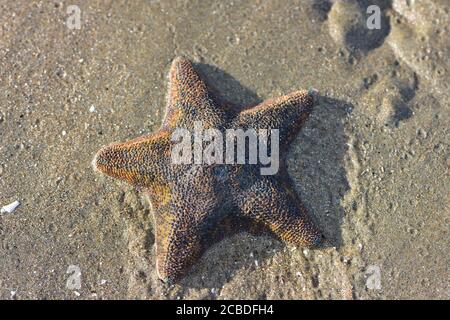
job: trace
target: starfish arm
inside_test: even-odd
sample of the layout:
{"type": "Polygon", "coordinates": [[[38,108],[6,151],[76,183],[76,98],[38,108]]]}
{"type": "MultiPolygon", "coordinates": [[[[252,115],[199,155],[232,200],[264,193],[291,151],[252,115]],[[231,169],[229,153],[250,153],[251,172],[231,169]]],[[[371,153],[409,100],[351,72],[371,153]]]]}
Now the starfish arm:
{"type": "Polygon", "coordinates": [[[202,121],[204,127],[217,127],[222,123],[224,115],[223,111],[216,106],[208,91],[206,84],[201,79],[193,67],[192,63],[188,60],[179,56],[172,63],[169,75],[169,83],[167,109],[163,122],[163,127],[169,128],[182,127],[189,129],[193,127],[194,121],[202,121]]]}
{"type": "Polygon", "coordinates": [[[155,223],[156,267],[159,278],[165,282],[172,282],[180,278],[199,260],[202,255],[210,246],[226,237],[248,229],[256,227],[248,221],[227,215],[223,217],[214,218],[196,222],[176,214],[173,210],[154,210],[155,223]]]}
{"type": "Polygon", "coordinates": [[[233,127],[238,128],[271,129],[279,129],[280,144],[286,145],[294,138],[311,112],[314,104],[313,96],[306,91],[297,91],[290,94],[276,98],[267,100],[260,104],[252,108],[242,111],[235,120],[233,127]]]}
{"type": "Polygon", "coordinates": [[[179,278],[197,261],[208,246],[208,241],[213,236],[208,233],[214,233],[217,226],[215,224],[217,212],[223,204],[222,196],[214,191],[213,179],[208,176],[198,175],[193,171],[197,169],[201,171],[205,168],[200,166],[177,175],[176,181],[166,181],[165,185],[161,185],[159,192],[148,190],[149,199],[152,205],[156,229],[155,239],[157,259],[157,268],[160,279],[167,281],[175,280],[179,278]]]}
{"type": "Polygon", "coordinates": [[[262,178],[257,180],[249,187],[245,190],[242,190],[235,196],[237,204],[243,215],[251,218],[269,228],[272,232],[283,240],[296,245],[303,246],[314,247],[319,246],[322,242],[323,238],[319,230],[309,217],[305,208],[298,198],[294,190],[289,186],[273,178],[262,178]]]}
{"type": "Polygon", "coordinates": [[[93,161],[93,165],[95,169],[109,176],[125,181],[134,186],[152,188],[165,178],[166,166],[166,162],[170,160],[170,150],[171,146],[169,133],[164,131],[159,131],[158,133],[148,136],[141,137],[124,143],[115,143],[101,148],[97,153],[93,161]]]}
{"type": "Polygon", "coordinates": [[[155,220],[155,235],[156,257],[156,267],[159,278],[165,282],[171,282],[181,277],[199,258],[203,252],[198,231],[194,225],[190,225],[188,219],[184,219],[171,210],[166,211],[162,210],[157,210],[154,214],[155,220]]]}

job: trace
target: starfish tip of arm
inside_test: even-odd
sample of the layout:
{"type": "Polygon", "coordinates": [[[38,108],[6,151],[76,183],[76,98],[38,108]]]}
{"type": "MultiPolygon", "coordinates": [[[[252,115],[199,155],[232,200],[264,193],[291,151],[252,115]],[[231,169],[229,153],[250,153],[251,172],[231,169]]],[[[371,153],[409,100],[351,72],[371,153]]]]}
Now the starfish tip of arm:
{"type": "Polygon", "coordinates": [[[104,146],[95,154],[91,164],[94,171],[97,172],[105,173],[104,169],[106,164],[105,153],[106,148],[107,150],[107,146],[104,146]]]}
{"type": "Polygon", "coordinates": [[[315,101],[318,97],[319,92],[318,91],[317,89],[313,88],[309,88],[307,92],[310,97],[315,101]]]}

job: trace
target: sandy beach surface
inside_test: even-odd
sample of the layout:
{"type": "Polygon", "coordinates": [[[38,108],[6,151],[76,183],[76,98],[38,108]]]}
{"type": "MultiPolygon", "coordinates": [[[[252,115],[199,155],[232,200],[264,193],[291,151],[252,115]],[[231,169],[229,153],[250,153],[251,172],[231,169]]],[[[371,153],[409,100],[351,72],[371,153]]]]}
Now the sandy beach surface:
{"type": "Polygon", "coordinates": [[[0,0],[0,208],[17,200],[21,204],[12,212],[0,213],[0,299],[322,299],[449,299],[449,204],[448,155],[449,148],[450,4],[447,0],[318,1],[219,1],[16,1],[0,0]],[[288,157],[288,171],[308,210],[333,245],[320,251],[290,246],[270,237],[240,233],[211,247],[185,278],[171,286],[158,281],[155,269],[153,216],[147,198],[128,185],[95,173],[90,166],[95,152],[106,143],[124,141],[158,129],[164,112],[168,69],[173,58],[182,55],[190,59],[207,83],[221,93],[219,98],[244,107],[296,90],[314,88],[319,92],[319,102],[306,125],[292,145],[288,157]],[[368,29],[366,8],[375,3],[380,9],[381,29],[368,29]],[[74,29],[73,11],[70,5],[78,6],[81,23],[74,29]]]}

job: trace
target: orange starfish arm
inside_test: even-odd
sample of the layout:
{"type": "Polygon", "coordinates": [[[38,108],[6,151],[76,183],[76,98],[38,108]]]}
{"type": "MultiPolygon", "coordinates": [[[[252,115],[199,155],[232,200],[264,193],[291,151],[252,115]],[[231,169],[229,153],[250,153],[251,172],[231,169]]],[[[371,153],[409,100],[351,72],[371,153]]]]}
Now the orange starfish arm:
{"type": "Polygon", "coordinates": [[[308,117],[312,110],[314,103],[313,96],[306,91],[297,91],[290,94],[276,98],[267,100],[260,104],[252,108],[242,111],[235,120],[233,127],[251,128],[258,129],[279,129],[280,139],[280,143],[284,145],[288,144],[296,135],[308,117]]]}
{"type": "Polygon", "coordinates": [[[160,182],[164,180],[164,174],[166,162],[170,161],[170,150],[171,146],[169,133],[165,131],[160,131],[159,133],[148,136],[141,137],[124,143],[117,143],[106,146],[100,149],[95,156],[93,163],[94,168],[109,176],[120,179],[138,187],[143,187],[152,188],[160,182]]]}
{"type": "Polygon", "coordinates": [[[184,222],[182,217],[175,212],[166,211],[155,214],[155,234],[156,256],[156,267],[159,278],[165,282],[171,282],[180,277],[202,254],[202,247],[200,241],[200,235],[197,229],[192,225],[188,225],[184,222]]]}
{"type": "Polygon", "coordinates": [[[167,107],[167,111],[163,121],[163,127],[168,128],[183,127],[189,129],[193,127],[194,121],[202,121],[204,127],[219,127],[223,122],[224,118],[224,114],[215,104],[209,94],[206,84],[202,81],[189,60],[179,57],[172,62],[169,77],[169,83],[167,107]]]}
{"type": "Polygon", "coordinates": [[[283,240],[296,245],[314,247],[319,246],[323,240],[322,234],[312,221],[308,216],[305,208],[297,198],[296,194],[289,186],[285,185],[271,177],[271,178],[266,177],[258,180],[246,190],[239,190],[236,195],[236,201],[239,208],[244,215],[253,219],[257,222],[263,224],[276,235],[283,240]]]}
{"type": "Polygon", "coordinates": [[[202,254],[205,248],[205,239],[209,239],[207,235],[209,230],[219,227],[209,218],[216,213],[219,208],[220,204],[224,202],[223,195],[215,192],[215,182],[211,174],[211,168],[197,166],[198,171],[194,168],[177,176],[175,180],[166,181],[163,197],[154,190],[149,190],[148,194],[152,204],[156,227],[155,238],[157,261],[157,269],[159,278],[166,282],[179,278],[202,254]],[[193,201],[193,199],[203,199],[200,201],[193,201]]]}

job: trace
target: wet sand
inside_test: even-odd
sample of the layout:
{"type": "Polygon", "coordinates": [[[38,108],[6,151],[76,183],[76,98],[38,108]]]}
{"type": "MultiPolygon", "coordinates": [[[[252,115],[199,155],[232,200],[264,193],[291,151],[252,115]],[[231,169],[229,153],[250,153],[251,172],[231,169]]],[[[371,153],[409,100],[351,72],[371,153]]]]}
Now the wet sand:
{"type": "Polygon", "coordinates": [[[449,213],[448,153],[449,85],[449,1],[344,1],[232,1],[75,1],[81,11],[80,29],[70,29],[66,26],[68,1],[0,1],[0,3],[0,207],[18,200],[22,204],[11,213],[0,213],[0,299],[225,299],[230,298],[255,299],[448,299],[449,213]],[[181,54],[193,60],[201,76],[221,94],[220,98],[243,108],[294,90],[314,88],[319,92],[319,102],[306,125],[292,145],[288,158],[288,169],[299,195],[333,246],[324,250],[309,250],[284,244],[273,238],[242,233],[214,245],[184,279],[172,287],[158,281],[155,270],[153,220],[150,206],[143,195],[129,186],[94,173],[90,164],[96,151],[105,144],[125,140],[158,130],[165,107],[168,68],[173,58],[181,54]],[[366,7],[374,2],[381,8],[381,30],[370,30],[366,26],[366,7]],[[66,285],[74,274],[68,266],[75,266],[81,271],[80,288],[66,285]]]}

